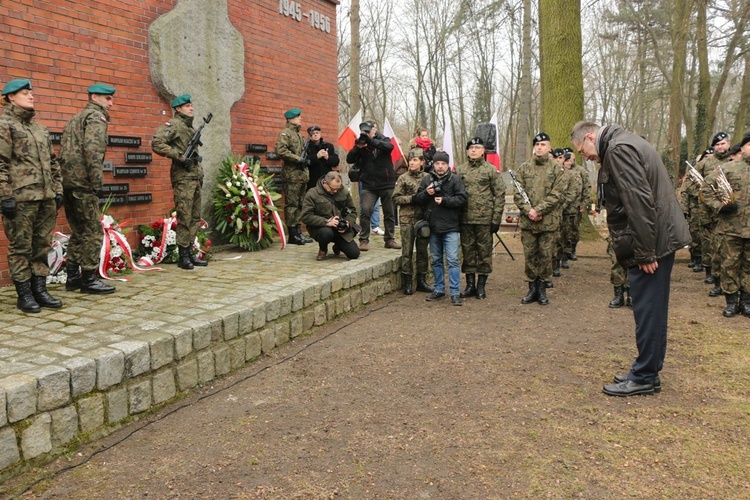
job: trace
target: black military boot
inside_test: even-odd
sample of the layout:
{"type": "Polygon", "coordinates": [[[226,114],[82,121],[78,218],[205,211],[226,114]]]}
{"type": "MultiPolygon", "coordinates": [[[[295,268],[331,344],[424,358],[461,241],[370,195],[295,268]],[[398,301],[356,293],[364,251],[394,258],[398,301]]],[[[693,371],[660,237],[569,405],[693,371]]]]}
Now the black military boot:
{"type": "Polygon", "coordinates": [[[403,274],[404,284],[404,295],[413,295],[414,291],[413,290],[413,279],[411,274],[403,274]]]}
{"type": "Polygon", "coordinates": [[[299,245],[304,245],[305,243],[302,238],[302,236],[298,229],[295,227],[290,227],[289,229],[290,237],[288,243],[299,245]]]}
{"type": "Polygon", "coordinates": [[[426,281],[426,275],[423,273],[417,273],[417,291],[431,293],[434,291],[433,287],[429,285],[426,281]]]}
{"type": "Polygon", "coordinates": [[[66,291],[74,291],[80,289],[81,283],[81,278],[80,267],[78,263],[72,262],[67,262],[66,267],[67,278],[66,281],[66,291]]]}
{"type": "Polygon", "coordinates": [[[82,270],[81,283],[81,288],[80,286],[81,293],[98,294],[110,294],[115,292],[115,287],[106,284],[98,279],[97,272],[96,270],[82,270]]]}
{"type": "Polygon", "coordinates": [[[721,280],[720,276],[716,275],[714,275],[714,288],[711,289],[708,294],[711,297],[716,297],[722,295],[723,293],[721,286],[721,280]]]}
{"type": "Polygon", "coordinates": [[[38,276],[34,275],[31,279],[31,288],[34,298],[40,307],[59,308],[63,305],[62,301],[51,296],[48,291],[46,285],[46,276],[38,276]]]}
{"type": "Polygon", "coordinates": [[[629,292],[630,290],[629,286],[624,286],[624,290],[626,298],[625,301],[625,305],[630,308],[632,309],[633,308],[632,297],[629,292]]]}
{"type": "Polygon", "coordinates": [[[714,277],[711,272],[711,267],[709,266],[705,266],[704,268],[706,273],[706,277],[704,281],[705,284],[714,284],[714,277]]]}
{"type": "Polygon", "coordinates": [[[560,266],[563,269],[569,269],[568,256],[570,254],[566,253],[563,253],[560,266]]]}
{"type": "Polygon", "coordinates": [[[728,317],[732,317],[736,316],[739,312],[740,308],[739,303],[739,294],[740,293],[736,292],[731,294],[725,294],[726,302],[727,306],[723,312],[723,316],[728,317]]]}
{"type": "Polygon", "coordinates": [[[486,283],[488,278],[488,274],[479,274],[478,279],[476,291],[476,295],[477,299],[486,299],[486,283]]]}
{"type": "Polygon", "coordinates": [[[696,258],[692,249],[690,249],[690,257],[691,257],[689,262],[687,265],[688,268],[694,268],[696,264],[696,258]]]}
{"type": "Polygon", "coordinates": [[[701,272],[704,270],[704,266],[702,264],[702,256],[700,257],[696,257],[696,261],[694,266],[693,267],[693,272],[701,272]]]}
{"type": "Polygon", "coordinates": [[[193,263],[191,262],[190,255],[190,249],[186,247],[178,246],[179,259],[178,260],[178,266],[182,269],[190,270],[194,269],[193,263]]]}
{"type": "Polygon", "coordinates": [[[555,277],[559,277],[561,276],[560,265],[560,259],[555,259],[553,262],[552,276],[555,277]]]}
{"type": "Polygon", "coordinates": [[[17,304],[17,308],[24,312],[31,313],[38,313],[42,310],[36,301],[32,293],[30,280],[20,282],[14,280],[14,283],[18,297],[17,304]]]}
{"type": "Polygon", "coordinates": [[[521,299],[521,304],[528,304],[533,302],[537,300],[539,292],[539,289],[543,286],[539,279],[529,282],[529,290],[526,296],[521,299]]]}
{"type": "Polygon", "coordinates": [[[297,233],[302,240],[304,245],[305,244],[312,243],[314,242],[314,240],[304,235],[301,229],[301,225],[298,224],[296,228],[297,228],[297,233]]]}
{"type": "Polygon", "coordinates": [[[554,288],[554,283],[550,280],[543,280],[545,281],[540,281],[540,288],[554,288]]]}
{"type": "Polygon", "coordinates": [[[572,244],[571,251],[569,255],[569,259],[573,261],[577,261],[576,248],[577,244],[572,244]]]}
{"type": "Polygon", "coordinates": [[[540,285],[539,287],[539,291],[537,300],[540,305],[547,305],[549,304],[549,300],[546,294],[546,287],[540,285]]]}
{"type": "Polygon", "coordinates": [[[464,276],[466,276],[466,286],[464,291],[460,292],[460,298],[466,298],[474,296],[477,294],[477,290],[475,280],[477,276],[473,273],[468,273],[464,276]]]}
{"type": "Polygon", "coordinates": [[[750,318],[750,293],[749,293],[741,289],[740,296],[740,310],[743,315],[750,318]]]}
{"type": "Polygon", "coordinates": [[[189,248],[188,251],[189,255],[189,259],[193,266],[197,266],[204,267],[208,265],[207,261],[202,259],[195,253],[193,248],[189,248]]]}
{"type": "Polygon", "coordinates": [[[624,292],[624,284],[619,286],[614,286],[614,297],[609,303],[609,308],[619,308],[625,305],[624,292]]]}

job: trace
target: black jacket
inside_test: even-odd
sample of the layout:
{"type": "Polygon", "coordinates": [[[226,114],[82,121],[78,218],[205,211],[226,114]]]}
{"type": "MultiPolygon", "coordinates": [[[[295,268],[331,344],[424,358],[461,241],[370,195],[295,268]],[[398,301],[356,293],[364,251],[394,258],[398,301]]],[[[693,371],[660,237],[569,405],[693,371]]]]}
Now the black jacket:
{"type": "Polygon", "coordinates": [[[440,179],[434,171],[422,179],[417,194],[412,197],[412,202],[424,206],[425,218],[429,223],[431,231],[438,233],[457,232],[460,228],[460,221],[463,207],[467,204],[468,199],[464,184],[461,178],[450,170],[440,179]],[[441,187],[442,192],[433,196],[429,195],[425,189],[430,185],[439,180],[443,181],[441,187]],[[443,196],[442,203],[438,205],[434,200],[435,196],[443,196]]]}
{"type": "Polygon", "coordinates": [[[638,135],[628,132],[619,125],[611,125],[600,131],[597,148],[602,163],[598,178],[599,194],[603,196],[613,248],[620,264],[627,268],[653,262],[690,244],[691,238],[686,222],[667,171],[658,153],[654,147],[638,135]]]}
{"type": "Polygon", "coordinates": [[[368,144],[365,148],[360,148],[355,145],[348,153],[346,159],[347,163],[352,164],[360,168],[360,182],[363,188],[370,190],[393,189],[396,181],[396,176],[391,158],[391,153],[394,147],[389,138],[382,135],[377,132],[374,137],[370,139],[368,144]]]}
{"type": "Polygon", "coordinates": [[[339,157],[335,150],[334,146],[330,143],[324,142],[322,138],[317,142],[309,142],[307,150],[307,156],[311,162],[308,167],[309,173],[309,179],[307,185],[308,189],[315,187],[319,179],[326,174],[339,165],[340,161],[339,157]],[[317,157],[318,152],[323,149],[327,150],[329,155],[328,160],[317,157]]]}

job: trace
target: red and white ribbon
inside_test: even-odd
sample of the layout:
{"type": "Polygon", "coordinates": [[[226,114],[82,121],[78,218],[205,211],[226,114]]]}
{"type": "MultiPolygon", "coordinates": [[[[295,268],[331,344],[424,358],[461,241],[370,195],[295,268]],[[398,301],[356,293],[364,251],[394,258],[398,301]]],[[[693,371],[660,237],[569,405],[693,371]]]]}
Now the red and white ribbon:
{"type": "Polygon", "coordinates": [[[135,263],[130,245],[125,237],[118,229],[126,225],[128,221],[124,221],[118,224],[114,224],[114,219],[108,215],[102,215],[101,221],[103,232],[103,243],[100,252],[99,274],[104,279],[110,280],[129,281],[129,278],[112,278],[108,276],[107,271],[111,258],[111,239],[115,241],[122,249],[132,270],[141,271],[162,270],[158,267],[142,268],[135,263]]]}
{"type": "MultiPolygon", "coordinates": [[[[245,179],[252,190],[256,205],[258,209],[258,222],[259,228],[258,243],[262,240],[264,234],[263,225],[261,196],[256,184],[252,181],[248,172],[248,165],[244,162],[236,166],[245,179]]],[[[276,226],[279,235],[281,240],[281,248],[284,249],[286,245],[287,241],[282,222],[280,217],[277,211],[271,210],[272,217],[276,226]]],[[[265,197],[269,206],[274,206],[273,202],[269,193],[265,192],[265,197]]]]}

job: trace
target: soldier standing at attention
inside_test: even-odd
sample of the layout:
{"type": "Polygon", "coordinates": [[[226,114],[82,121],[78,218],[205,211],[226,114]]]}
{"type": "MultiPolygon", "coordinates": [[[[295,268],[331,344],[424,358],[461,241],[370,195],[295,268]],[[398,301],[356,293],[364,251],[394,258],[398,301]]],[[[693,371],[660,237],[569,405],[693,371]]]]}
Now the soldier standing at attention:
{"type": "Polygon", "coordinates": [[[103,164],[107,142],[107,134],[109,119],[109,110],[114,104],[115,87],[99,83],[92,85],[87,89],[89,101],[84,110],[73,117],[63,130],[61,145],[61,164],[64,192],[64,204],[67,220],[71,228],[71,235],[67,249],[67,273],[66,290],[71,291],[79,289],[84,293],[99,294],[107,294],[115,292],[115,288],[100,281],[97,276],[97,270],[102,242],[101,214],[98,195],[103,183],[103,164]]]}
{"type": "Polygon", "coordinates": [[[197,235],[201,218],[201,191],[203,180],[202,157],[198,155],[189,159],[184,158],[184,153],[195,131],[193,127],[194,112],[190,94],[184,94],[175,98],[170,105],[174,111],[174,118],[158,128],[152,142],[152,149],[156,154],[172,159],[170,172],[178,223],[176,232],[179,255],[178,266],[183,269],[191,270],[196,266],[207,266],[207,262],[196,255],[193,250],[193,245],[197,235]]]}
{"type": "Polygon", "coordinates": [[[552,263],[555,247],[556,235],[560,224],[559,205],[564,197],[565,183],[562,172],[557,164],[550,159],[549,154],[551,148],[550,137],[543,132],[536,135],[533,140],[533,158],[522,164],[518,169],[517,178],[528,197],[531,205],[525,203],[520,193],[515,193],[514,200],[519,209],[521,216],[519,224],[524,250],[526,280],[529,284],[529,292],[521,299],[522,305],[537,301],[543,306],[549,303],[546,293],[545,282],[550,280],[552,273],[552,263]]]}
{"type": "Polygon", "coordinates": [[[5,233],[9,240],[8,253],[9,270],[18,295],[17,307],[24,312],[39,313],[40,307],[61,308],[63,303],[49,294],[46,287],[46,280],[49,273],[48,259],[58,210],[62,203],[62,189],[60,168],[54,154],[48,130],[33,120],[35,114],[33,93],[31,83],[28,79],[16,79],[7,83],[2,90],[4,112],[0,119],[0,205],[5,233]]]}
{"type": "Polygon", "coordinates": [[[563,164],[568,177],[567,202],[563,207],[563,211],[561,225],[561,239],[558,248],[558,258],[559,264],[562,269],[569,269],[568,259],[572,253],[573,241],[577,239],[577,224],[581,213],[583,184],[584,180],[581,175],[575,164],[575,156],[570,152],[563,151],[563,164]]]}
{"type": "Polygon", "coordinates": [[[579,211],[575,221],[571,238],[571,246],[568,258],[572,261],[577,261],[576,248],[580,238],[580,224],[583,216],[588,214],[588,209],[590,205],[591,189],[591,184],[586,166],[577,164],[574,152],[569,148],[564,148],[564,152],[570,155],[570,160],[566,158],[565,162],[566,166],[570,163],[572,165],[571,170],[578,173],[581,179],[581,194],[579,211]]]}
{"type": "MultiPolygon", "coordinates": [[[[561,277],[561,260],[563,255],[564,241],[564,213],[573,201],[575,194],[569,190],[569,185],[573,175],[564,165],[564,151],[561,147],[551,151],[553,161],[558,165],[558,169],[562,172],[564,186],[563,195],[558,206],[558,215],[560,222],[558,230],[556,232],[556,240],[554,246],[552,265],[552,277],[561,277]]],[[[550,280],[545,283],[546,288],[553,288],[554,286],[550,280]]]]}
{"type": "Polygon", "coordinates": [[[305,140],[299,132],[301,128],[301,108],[291,108],[284,113],[286,124],[285,128],[279,133],[275,148],[283,163],[282,170],[282,179],[284,183],[285,199],[284,214],[287,227],[290,235],[289,242],[301,246],[314,240],[302,236],[300,220],[303,202],[309,178],[308,168],[310,164],[310,158],[302,158],[305,140]]]}
{"type": "Polygon", "coordinates": [[[401,235],[402,254],[401,261],[401,270],[404,280],[404,295],[413,295],[413,266],[412,262],[415,244],[416,242],[417,280],[417,291],[430,293],[434,290],[425,282],[429,264],[428,249],[429,238],[418,236],[416,229],[416,223],[424,219],[424,212],[421,205],[413,203],[413,198],[416,193],[423,178],[428,175],[424,170],[425,165],[424,152],[421,147],[415,147],[408,153],[408,171],[399,177],[396,183],[392,197],[393,203],[400,207],[399,214],[399,224],[401,235]]]}
{"type": "Polygon", "coordinates": [[[494,166],[484,159],[485,148],[481,138],[475,137],[467,143],[468,161],[456,167],[456,172],[464,183],[468,199],[467,206],[462,213],[460,229],[460,239],[463,256],[462,270],[466,277],[466,289],[459,295],[463,298],[475,296],[479,299],[487,298],[485,287],[489,275],[492,271],[493,236],[499,229],[505,203],[505,184],[494,166]]]}

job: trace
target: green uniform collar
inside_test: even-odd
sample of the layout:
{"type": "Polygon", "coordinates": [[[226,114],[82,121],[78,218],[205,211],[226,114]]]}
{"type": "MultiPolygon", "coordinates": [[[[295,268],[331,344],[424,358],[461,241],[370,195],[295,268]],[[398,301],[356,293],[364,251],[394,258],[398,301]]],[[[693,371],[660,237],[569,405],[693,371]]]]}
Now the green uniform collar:
{"type": "Polygon", "coordinates": [[[292,129],[296,132],[299,133],[300,129],[301,129],[301,125],[297,125],[289,122],[288,124],[287,122],[286,128],[288,128],[292,129]]]}
{"type": "Polygon", "coordinates": [[[714,156],[716,158],[720,161],[722,161],[726,160],[729,156],[729,152],[727,151],[724,153],[720,153],[716,152],[714,156]]]}
{"type": "Polygon", "coordinates": [[[102,113],[108,121],[110,117],[108,112],[106,108],[98,103],[97,103],[93,101],[89,101],[87,107],[94,109],[102,113]]]}
{"type": "Polygon", "coordinates": [[[534,164],[539,166],[547,164],[550,161],[548,157],[539,157],[535,155],[533,157],[533,162],[534,164]]]}
{"type": "Polygon", "coordinates": [[[484,162],[485,161],[484,158],[470,159],[469,157],[468,161],[469,165],[473,167],[477,167],[482,165],[484,162]]]}
{"type": "Polygon", "coordinates": [[[19,119],[24,122],[30,122],[35,115],[35,109],[27,110],[10,103],[5,105],[6,112],[15,116],[19,119]]]}
{"type": "Polygon", "coordinates": [[[193,125],[194,117],[191,117],[178,111],[178,112],[175,113],[175,118],[179,119],[191,128],[193,125]]]}

